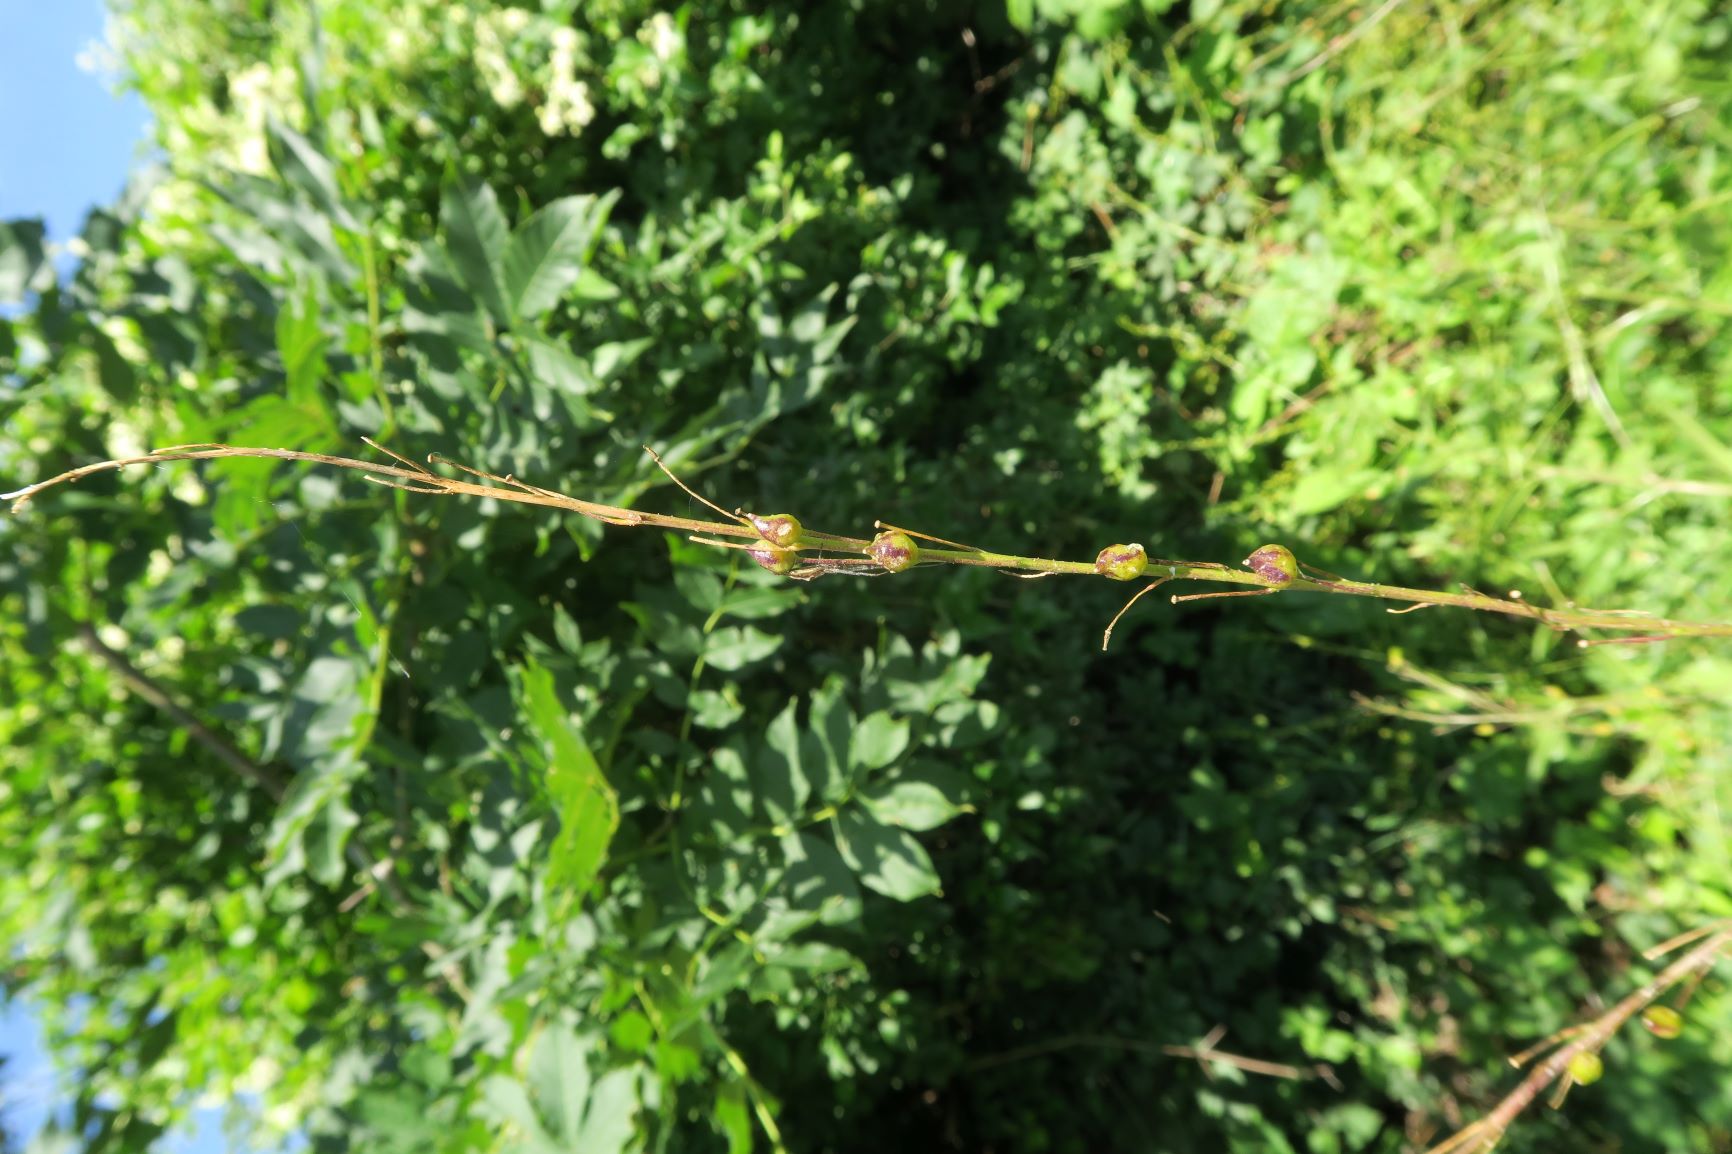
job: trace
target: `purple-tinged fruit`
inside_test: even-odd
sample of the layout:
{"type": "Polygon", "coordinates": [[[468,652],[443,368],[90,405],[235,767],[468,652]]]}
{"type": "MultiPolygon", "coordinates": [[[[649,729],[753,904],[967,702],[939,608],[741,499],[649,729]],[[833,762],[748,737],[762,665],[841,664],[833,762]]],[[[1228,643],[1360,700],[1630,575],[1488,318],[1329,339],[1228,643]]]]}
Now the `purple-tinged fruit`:
{"type": "Polygon", "coordinates": [[[867,555],[889,573],[899,573],[913,567],[918,562],[919,550],[913,539],[906,534],[898,531],[887,531],[878,533],[866,551],[867,555]]]}
{"type": "Polygon", "coordinates": [[[766,543],[747,549],[748,554],[758,565],[772,573],[785,576],[794,570],[798,562],[798,555],[795,550],[766,543]]]}
{"type": "Polygon", "coordinates": [[[1283,545],[1268,544],[1255,551],[1242,563],[1271,586],[1278,587],[1288,585],[1299,576],[1299,565],[1293,553],[1283,545]]]}
{"type": "Polygon", "coordinates": [[[1127,581],[1136,579],[1144,574],[1149,563],[1145,548],[1139,543],[1112,545],[1100,551],[1094,563],[1095,572],[1115,580],[1127,581]]]}
{"type": "Polygon", "coordinates": [[[782,548],[792,548],[799,545],[803,530],[801,524],[792,514],[780,514],[764,517],[753,514],[745,514],[747,520],[765,541],[772,545],[782,548]]]}

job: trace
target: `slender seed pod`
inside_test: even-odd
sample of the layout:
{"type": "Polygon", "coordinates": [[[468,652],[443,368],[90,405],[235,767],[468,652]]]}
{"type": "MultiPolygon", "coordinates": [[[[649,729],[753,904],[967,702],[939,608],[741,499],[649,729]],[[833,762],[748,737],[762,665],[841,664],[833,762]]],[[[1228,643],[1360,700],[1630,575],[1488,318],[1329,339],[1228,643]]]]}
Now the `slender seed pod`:
{"type": "Polygon", "coordinates": [[[1134,580],[1143,575],[1149,565],[1145,548],[1139,543],[1112,545],[1100,551],[1094,563],[1095,572],[1111,579],[1123,581],[1134,580]]]}
{"type": "Polygon", "coordinates": [[[1651,1005],[1644,1010],[1641,1016],[1643,1024],[1655,1037],[1667,1040],[1676,1038],[1681,1034],[1683,1027],[1683,1018],[1679,1011],[1671,1007],[1663,1005],[1651,1005]]]}
{"type": "Polygon", "coordinates": [[[879,532],[866,551],[867,555],[881,567],[891,573],[903,572],[918,563],[919,549],[911,537],[904,533],[895,531],[879,532]]]}
{"type": "Polygon", "coordinates": [[[1258,548],[1242,563],[1272,586],[1279,587],[1288,585],[1299,576],[1299,565],[1293,553],[1283,545],[1269,544],[1258,548]]]}
{"type": "Polygon", "coordinates": [[[1599,1055],[1591,1051],[1583,1051],[1572,1056],[1567,1067],[1569,1073],[1576,1083],[1586,1086],[1599,1080],[1603,1072],[1603,1062],[1599,1055]]]}
{"type": "Polygon", "coordinates": [[[747,513],[746,519],[765,541],[772,545],[784,548],[793,548],[799,545],[803,531],[801,524],[792,514],[780,514],[764,517],[747,513]]]}
{"type": "Polygon", "coordinates": [[[764,543],[747,550],[748,556],[761,567],[776,575],[787,575],[798,565],[798,555],[795,550],[767,543],[764,543]]]}

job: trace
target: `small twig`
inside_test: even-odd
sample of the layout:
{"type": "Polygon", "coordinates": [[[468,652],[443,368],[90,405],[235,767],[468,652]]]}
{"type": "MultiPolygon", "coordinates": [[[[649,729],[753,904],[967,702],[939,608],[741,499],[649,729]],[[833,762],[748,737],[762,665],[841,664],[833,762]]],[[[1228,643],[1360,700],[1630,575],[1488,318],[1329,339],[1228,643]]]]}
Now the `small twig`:
{"type": "MultiPolygon", "coordinates": [[[[135,666],[127,657],[105,644],[91,624],[81,621],[77,631],[80,642],[100,660],[137,696],[169,717],[214,757],[242,779],[263,790],[280,803],[286,794],[288,784],[281,776],[249,759],[229,741],[208,727],[135,666]]],[[[372,878],[384,889],[397,913],[405,912],[412,904],[386,863],[375,859],[355,837],[346,842],[346,856],[359,872],[372,878]]]]}
{"type": "Polygon", "coordinates": [[[986,1069],[1082,1047],[1115,1049],[1151,1055],[1192,1059],[1207,1068],[1208,1063],[1219,1063],[1259,1075],[1290,1080],[1324,1076],[1321,1068],[1308,1070],[1300,1067],[1248,1057],[1214,1049],[1213,1042],[1224,1036],[1225,1028],[1217,1026],[1211,1034],[1196,1045],[1159,1044],[1109,1035],[1089,1034],[1066,1035],[976,1059],[967,1066],[971,1070],[986,1069]]]}
{"type": "Polygon", "coordinates": [[[1163,577],[1150,584],[1131,597],[1113,617],[1103,632],[1102,643],[1102,651],[1105,652],[1108,648],[1113,631],[1118,623],[1132,607],[1143,597],[1170,579],[1163,577]]]}
{"type": "Polygon", "coordinates": [[[1664,968],[1659,974],[1590,1022],[1571,1027],[1517,1057],[1526,1059],[1553,1042],[1569,1038],[1536,1067],[1483,1118],[1429,1149],[1428,1154],[1484,1154],[1494,1148],[1517,1116],[1554,1082],[1570,1078],[1570,1064],[1578,1055],[1597,1053],[1630,1018],[1635,1016],[1679,983],[1700,978],[1732,945],[1732,923],[1721,923],[1697,946],[1664,968]]]}
{"type": "Polygon", "coordinates": [[[269,794],[274,801],[281,802],[286,792],[286,782],[268,769],[252,762],[231,743],[205,725],[173,699],[124,655],[105,644],[89,622],[81,622],[76,632],[84,646],[110,669],[136,696],[168,716],[209,753],[238,776],[269,794]]]}

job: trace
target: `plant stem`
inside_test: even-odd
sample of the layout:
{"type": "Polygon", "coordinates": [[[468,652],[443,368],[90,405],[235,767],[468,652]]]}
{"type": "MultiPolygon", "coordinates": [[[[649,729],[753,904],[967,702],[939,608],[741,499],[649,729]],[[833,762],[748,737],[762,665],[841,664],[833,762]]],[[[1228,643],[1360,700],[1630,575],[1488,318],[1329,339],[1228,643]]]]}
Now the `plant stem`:
{"type": "Polygon", "coordinates": [[[1485,1117],[1428,1150],[1426,1154],[1485,1154],[1494,1148],[1515,1118],[1548,1086],[1566,1075],[1572,1059],[1582,1053],[1597,1053],[1626,1022],[1680,983],[1708,971],[1732,945],[1732,925],[1723,924],[1711,930],[1700,944],[1668,965],[1655,977],[1591,1021],[1567,1032],[1570,1039],[1539,1064],[1485,1117]]]}
{"type": "MultiPolygon", "coordinates": [[[[359,471],[369,480],[412,493],[489,498],[562,509],[613,525],[662,527],[710,537],[734,537],[747,542],[733,548],[760,546],[768,540],[744,515],[717,521],[641,511],[579,499],[432,456],[428,461],[458,469],[479,480],[470,481],[436,473],[369,440],[368,444],[400,463],[389,465],[319,453],[211,444],[179,446],[76,468],[1,496],[18,512],[35,496],[54,486],[133,465],[243,457],[295,461],[359,471]]],[[[1503,599],[1472,591],[1454,593],[1303,574],[1278,580],[1264,573],[1208,562],[1149,559],[1147,573],[1151,581],[1196,580],[1251,587],[1249,593],[1303,591],[1366,597],[1407,603],[1412,608],[1447,606],[1531,619],[1556,630],[1598,630],[1631,636],[1607,639],[1640,642],[1679,637],[1732,637],[1732,623],[1705,623],[1664,619],[1628,611],[1541,607],[1525,602],[1517,592],[1503,599]]],[[[943,564],[984,567],[1028,575],[1101,575],[1096,563],[1000,553],[944,542],[919,550],[918,565],[943,564]]],[[[789,551],[868,554],[872,540],[805,529],[789,551]]],[[[793,575],[810,579],[836,567],[872,570],[872,562],[863,559],[840,566],[817,564],[793,575]]],[[[1218,592],[1201,597],[1241,596],[1218,592]]],[[[1580,640],[1583,646],[1602,641],[1580,640]]]]}

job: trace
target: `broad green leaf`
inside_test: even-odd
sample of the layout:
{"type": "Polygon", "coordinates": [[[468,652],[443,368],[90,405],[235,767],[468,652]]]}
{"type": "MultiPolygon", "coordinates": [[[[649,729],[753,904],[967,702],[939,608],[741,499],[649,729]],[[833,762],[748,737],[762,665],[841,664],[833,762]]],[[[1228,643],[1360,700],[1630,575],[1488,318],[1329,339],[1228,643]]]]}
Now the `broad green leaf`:
{"type": "Polygon", "coordinates": [[[708,729],[724,729],[734,724],[744,714],[744,706],[737,700],[720,691],[701,688],[691,693],[688,699],[688,707],[691,712],[693,724],[708,729]]]}
{"type": "Polygon", "coordinates": [[[655,1027],[645,1015],[634,1010],[621,1015],[608,1027],[608,1037],[613,1046],[630,1053],[646,1053],[655,1037],[655,1027]]]}
{"type": "Polygon", "coordinates": [[[747,620],[755,620],[777,616],[800,605],[800,595],[783,584],[770,586],[749,586],[737,587],[727,592],[718,608],[724,616],[747,620]]]}
{"type": "Polygon", "coordinates": [[[831,675],[811,696],[810,723],[802,741],[809,752],[807,760],[808,776],[815,793],[825,801],[833,804],[842,802],[853,789],[858,777],[851,768],[851,744],[857,724],[855,716],[848,703],[847,685],[839,675],[831,675]]]}
{"type": "Polygon", "coordinates": [[[584,1109],[592,1090],[588,1056],[592,1047],[564,1020],[555,1020],[547,1025],[536,1040],[525,1068],[525,1077],[549,1133],[558,1142],[570,1148],[583,1149],[575,1145],[583,1126],[584,1109]]]}
{"type": "Polygon", "coordinates": [[[673,572],[674,584],[682,599],[705,615],[712,613],[719,605],[724,594],[724,588],[721,578],[714,572],[687,566],[676,566],[673,572]]]}
{"type": "Polygon", "coordinates": [[[283,711],[274,720],[267,737],[267,748],[278,747],[277,758],[298,767],[272,820],[267,840],[267,886],[272,886],[305,869],[324,885],[339,883],[346,869],[343,856],[348,834],[358,821],[348,804],[349,793],[364,768],[354,742],[367,707],[361,687],[364,672],[357,662],[329,656],[312,661],[283,711]]]}
{"type": "MultiPolygon", "coordinates": [[[[592,359],[595,376],[604,383],[610,383],[654,344],[654,339],[645,338],[607,343],[594,348],[592,359]]],[[[666,458],[673,459],[673,453],[663,453],[666,458]]]]}
{"type": "Polygon", "coordinates": [[[740,751],[731,745],[715,750],[691,801],[682,813],[682,822],[724,843],[740,837],[752,824],[754,797],[753,778],[740,751]]]}
{"type": "Polygon", "coordinates": [[[792,909],[814,913],[826,925],[842,925],[858,920],[861,911],[859,891],[848,865],[829,843],[810,833],[785,835],[780,844],[786,867],[782,885],[792,909]]]}
{"type": "Polygon", "coordinates": [[[587,398],[599,391],[600,385],[584,362],[561,345],[539,338],[525,340],[528,353],[530,369],[537,384],[549,390],[564,407],[574,429],[581,430],[611,419],[611,415],[594,409],[587,398]]]}
{"type": "Polygon", "coordinates": [[[528,1139],[546,1139],[545,1133],[524,1085],[511,1077],[501,1074],[495,1074],[486,1078],[481,1087],[480,1106],[483,1112],[495,1122],[515,1126],[528,1139]]]}
{"type": "Polygon", "coordinates": [[[344,797],[338,796],[331,800],[309,826],[304,835],[307,851],[308,872],[316,880],[325,885],[336,885],[344,876],[347,868],[345,854],[350,834],[360,823],[360,818],[348,804],[344,797]]]}
{"type": "Polygon", "coordinates": [[[251,219],[235,227],[213,225],[210,233],[230,247],[238,258],[279,275],[290,275],[309,265],[346,285],[356,280],[356,269],[337,243],[331,218],[309,203],[288,195],[285,187],[277,182],[244,174],[232,176],[215,191],[251,219]]]}
{"type": "Polygon", "coordinates": [[[803,941],[794,944],[773,946],[765,951],[768,964],[786,969],[823,973],[829,973],[860,966],[860,959],[845,949],[827,942],[803,941]]]}
{"type": "Polygon", "coordinates": [[[903,829],[920,832],[935,828],[946,823],[963,811],[961,807],[953,803],[938,786],[930,781],[915,779],[901,779],[872,791],[861,794],[860,799],[878,820],[903,829]]]}
{"type": "Polygon", "coordinates": [[[869,770],[881,769],[895,762],[909,746],[910,734],[908,722],[883,711],[877,711],[861,719],[854,729],[850,746],[850,760],[853,765],[869,770]]]}
{"type": "Polygon", "coordinates": [[[619,195],[617,191],[599,197],[588,195],[566,197],[543,206],[519,227],[504,251],[501,273],[505,300],[513,320],[535,320],[551,309],[583,276],[597,236],[619,195]]]}
{"type": "Polygon", "coordinates": [[[484,183],[450,181],[444,186],[441,203],[441,220],[451,261],[460,278],[483,308],[503,327],[510,324],[513,315],[504,292],[502,267],[509,239],[508,226],[493,189],[484,183]]]}
{"type": "Polygon", "coordinates": [[[620,1154],[632,1139],[635,1128],[634,1122],[639,1104],[639,1072],[631,1067],[608,1072],[597,1081],[589,1097],[583,1124],[572,1149],[583,1154],[620,1154]]]}
{"type": "Polygon", "coordinates": [[[521,704],[525,719],[541,741],[548,773],[547,789],[560,824],[548,862],[548,884],[551,889],[570,891],[580,902],[605,861],[609,845],[619,822],[619,799],[556,693],[552,674],[532,660],[520,668],[521,704]]]}
{"type": "Polygon", "coordinates": [[[531,368],[539,378],[562,395],[582,397],[595,393],[601,385],[584,362],[563,345],[539,337],[526,340],[531,368]]]}
{"type": "Polygon", "coordinates": [[[862,808],[851,806],[843,811],[836,823],[835,835],[838,851],[866,887],[893,899],[905,901],[940,892],[940,881],[924,848],[907,832],[884,825],[862,808]]]}

